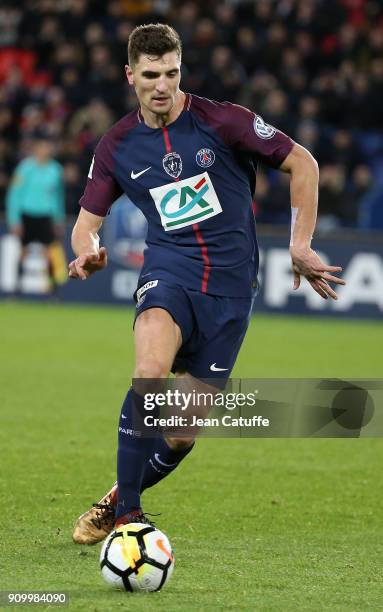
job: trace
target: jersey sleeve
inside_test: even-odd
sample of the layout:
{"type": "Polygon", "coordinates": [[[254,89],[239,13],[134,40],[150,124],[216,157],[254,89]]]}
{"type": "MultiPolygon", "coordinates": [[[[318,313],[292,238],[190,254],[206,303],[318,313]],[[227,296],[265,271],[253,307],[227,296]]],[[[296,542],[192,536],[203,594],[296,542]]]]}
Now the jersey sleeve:
{"type": "Polygon", "coordinates": [[[80,206],[92,213],[99,216],[105,217],[113,203],[123,192],[113,173],[114,166],[114,162],[111,150],[111,144],[105,135],[100,141],[96,148],[91,164],[84,193],[79,202],[80,206]]]}
{"type": "Polygon", "coordinates": [[[221,132],[225,141],[233,148],[250,153],[271,167],[276,168],[280,166],[292,149],[295,143],[291,138],[271,125],[265,123],[262,117],[247,109],[241,106],[229,103],[224,103],[221,118],[221,132]]]}

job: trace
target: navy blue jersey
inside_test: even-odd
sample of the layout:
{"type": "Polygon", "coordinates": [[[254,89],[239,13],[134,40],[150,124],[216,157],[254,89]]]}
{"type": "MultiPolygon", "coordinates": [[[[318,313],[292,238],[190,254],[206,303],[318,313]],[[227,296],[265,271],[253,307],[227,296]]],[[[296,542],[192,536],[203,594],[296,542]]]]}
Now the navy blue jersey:
{"type": "Polygon", "coordinates": [[[174,122],[162,128],[150,128],[145,123],[139,110],[131,112],[114,125],[99,142],[92,162],[84,195],[79,202],[82,207],[96,215],[106,216],[113,202],[124,192],[144,214],[148,222],[147,245],[138,286],[151,280],[158,279],[210,294],[231,297],[250,297],[255,283],[258,267],[258,252],[252,203],[255,187],[256,164],[259,159],[275,168],[279,167],[291,150],[294,143],[289,137],[264,122],[261,117],[242,107],[227,102],[221,103],[187,94],[183,111],[174,122]]]}

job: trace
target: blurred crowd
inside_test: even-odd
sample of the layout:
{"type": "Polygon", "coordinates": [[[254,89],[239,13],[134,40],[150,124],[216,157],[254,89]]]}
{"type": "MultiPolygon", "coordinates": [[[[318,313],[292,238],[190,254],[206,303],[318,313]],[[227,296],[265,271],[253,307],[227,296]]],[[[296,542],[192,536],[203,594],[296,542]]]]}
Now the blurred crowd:
{"type": "MultiPolygon", "coordinates": [[[[343,226],[383,227],[383,190],[380,177],[383,158],[383,0],[212,0],[207,1],[136,0],[20,0],[16,3],[3,0],[0,9],[0,208],[4,207],[5,193],[16,164],[30,152],[34,138],[42,131],[55,142],[55,157],[64,167],[66,213],[76,215],[95,144],[112,123],[136,106],[135,96],[125,80],[124,65],[127,61],[127,42],[129,34],[136,24],[165,20],[176,28],[183,41],[183,90],[218,100],[229,100],[246,106],[308,148],[320,163],[320,226],[323,231],[343,226]]],[[[257,219],[269,223],[288,223],[290,219],[288,176],[262,168],[258,176],[256,198],[257,219]]]]}

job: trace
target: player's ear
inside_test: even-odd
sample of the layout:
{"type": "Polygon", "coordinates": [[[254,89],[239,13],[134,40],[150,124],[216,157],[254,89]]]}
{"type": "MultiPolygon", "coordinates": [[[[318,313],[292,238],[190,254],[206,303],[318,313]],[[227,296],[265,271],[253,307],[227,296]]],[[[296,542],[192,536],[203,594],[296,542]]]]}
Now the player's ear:
{"type": "Polygon", "coordinates": [[[134,83],[133,71],[129,65],[125,65],[125,71],[127,79],[130,85],[133,85],[134,83]]]}

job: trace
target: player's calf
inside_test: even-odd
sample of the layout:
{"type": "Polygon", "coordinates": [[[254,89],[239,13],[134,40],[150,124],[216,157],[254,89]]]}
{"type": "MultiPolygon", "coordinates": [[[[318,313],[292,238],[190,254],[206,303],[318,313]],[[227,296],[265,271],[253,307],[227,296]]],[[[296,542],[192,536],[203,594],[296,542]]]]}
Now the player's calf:
{"type": "Polygon", "coordinates": [[[171,450],[176,451],[181,451],[188,448],[193,446],[195,441],[195,436],[185,436],[181,437],[181,436],[177,437],[165,436],[164,438],[167,444],[171,450]]]}

